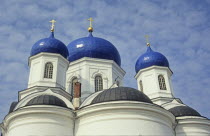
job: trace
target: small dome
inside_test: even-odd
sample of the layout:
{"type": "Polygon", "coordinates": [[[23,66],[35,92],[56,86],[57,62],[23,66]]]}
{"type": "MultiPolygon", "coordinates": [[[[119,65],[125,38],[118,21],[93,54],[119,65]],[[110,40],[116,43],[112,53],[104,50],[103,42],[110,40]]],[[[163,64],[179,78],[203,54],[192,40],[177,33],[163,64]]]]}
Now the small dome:
{"type": "Polygon", "coordinates": [[[68,45],[69,56],[68,59],[71,63],[72,62],[81,58],[86,57],[95,58],[112,60],[116,62],[120,67],[121,63],[121,60],[120,55],[118,51],[114,45],[108,41],[104,39],[96,37],[93,37],[91,31],[88,37],[85,37],[75,40],[68,45]]]}
{"type": "Polygon", "coordinates": [[[192,108],[188,106],[178,106],[174,107],[168,110],[169,111],[176,117],[183,116],[201,116],[197,111],[192,108]]]}
{"type": "Polygon", "coordinates": [[[108,89],[103,91],[99,94],[92,100],[91,104],[102,103],[102,102],[117,101],[136,101],[148,103],[152,103],[152,102],[145,94],[138,90],[132,88],[126,87],[116,87],[118,88],[114,88],[108,89]]]}
{"type": "Polygon", "coordinates": [[[51,95],[42,95],[38,96],[30,100],[26,105],[26,106],[37,105],[53,105],[62,107],[66,107],[67,109],[67,105],[62,100],[55,96],[51,95]]]}
{"type": "Polygon", "coordinates": [[[136,73],[140,72],[139,71],[139,70],[152,66],[158,66],[169,67],[169,63],[166,57],[160,53],[159,52],[155,52],[150,48],[152,47],[148,46],[147,51],[147,52],[140,56],[137,61],[135,67],[136,73]]]}
{"type": "Polygon", "coordinates": [[[31,53],[30,55],[33,56],[42,52],[53,53],[59,54],[63,56],[65,58],[67,58],[69,54],[66,45],[59,40],[54,38],[54,33],[52,32],[50,37],[49,38],[45,38],[38,41],[32,46],[31,53]]]}

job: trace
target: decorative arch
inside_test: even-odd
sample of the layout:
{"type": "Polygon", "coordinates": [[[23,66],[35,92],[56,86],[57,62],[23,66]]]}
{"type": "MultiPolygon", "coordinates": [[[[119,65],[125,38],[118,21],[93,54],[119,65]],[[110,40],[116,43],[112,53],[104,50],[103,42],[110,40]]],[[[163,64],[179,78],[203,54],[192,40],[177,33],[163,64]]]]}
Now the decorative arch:
{"type": "Polygon", "coordinates": [[[81,76],[75,72],[74,73],[70,75],[67,81],[68,81],[69,84],[75,76],[78,80],[79,83],[81,79],[81,76]]]}
{"type": "Polygon", "coordinates": [[[70,76],[67,81],[67,89],[69,93],[73,96],[74,94],[74,83],[76,82],[80,82],[81,77],[80,76],[79,74],[74,73],[71,75],[70,76]]]}
{"type": "Polygon", "coordinates": [[[52,79],[53,77],[53,66],[52,62],[48,62],[45,64],[44,73],[44,78],[47,78],[52,79]]]}
{"type": "Polygon", "coordinates": [[[74,109],[73,105],[72,104],[69,100],[69,99],[60,94],[55,91],[55,92],[49,88],[50,89],[48,89],[41,91],[33,93],[27,96],[20,100],[14,109],[14,111],[18,109],[19,108],[23,107],[32,99],[40,95],[51,95],[55,96],[64,101],[67,106],[68,107],[72,109],[74,109]]]}
{"type": "Polygon", "coordinates": [[[158,75],[158,79],[159,85],[160,90],[167,90],[165,82],[165,79],[163,75],[158,75]]]}
{"type": "Polygon", "coordinates": [[[91,77],[92,77],[94,80],[97,75],[101,75],[104,80],[107,80],[108,79],[106,74],[101,71],[102,70],[97,70],[97,71],[93,73],[91,77]]]}

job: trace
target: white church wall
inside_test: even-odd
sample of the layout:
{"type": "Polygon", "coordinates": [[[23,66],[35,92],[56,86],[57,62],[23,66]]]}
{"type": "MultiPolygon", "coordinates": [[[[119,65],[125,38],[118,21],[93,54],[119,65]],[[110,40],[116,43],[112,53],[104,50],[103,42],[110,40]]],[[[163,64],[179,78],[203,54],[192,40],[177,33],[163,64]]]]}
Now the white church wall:
{"type": "Polygon", "coordinates": [[[29,62],[30,72],[29,77],[28,88],[35,86],[44,86],[55,87],[59,87],[63,89],[65,89],[66,77],[66,71],[68,67],[69,62],[59,54],[47,53],[40,53],[36,55],[29,58],[29,62]],[[47,62],[51,62],[53,65],[53,74],[52,79],[48,78],[44,78],[44,73],[45,65],[47,62]]]}
{"type": "Polygon", "coordinates": [[[176,136],[209,136],[210,134],[210,121],[208,119],[201,117],[185,116],[183,117],[178,117],[176,118],[178,123],[175,130],[176,132],[176,136]]]}
{"type": "Polygon", "coordinates": [[[59,59],[58,57],[58,63],[56,64],[58,64],[57,68],[58,66],[57,71],[57,76],[56,83],[61,86],[63,87],[61,88],[67,89],[65,88],[66,86],[66,72],[68,68],[69,64],[68,62],[60,57],[59,59]]]}
{"type": "Polygon", "coordinates": [[[77,62],[77,61],[75,62],[70,62],[69,68],[68,69],[66,73],[66,79],[67,77],[66,86],[67,90],[66,91],[71,94],[72,82],[73,79],[76,78],[79,80],[77,81],[81,83],[81,89],[82,95],[87,94],[89,94],[90,93],[89,88],[89,82],[88,78],[89,74],[89,67],[86,63],[85,61],[79,62],[81,61],[77,62]]]}
{"type": "Polygon", "coordinates": [[[152,95],[152,94],[156,93],[157,87],[157,85],[155,79],[155,75],[152,73],[145,74],[147,73],[145,73],[142,78],[142,83],[144,87],[143,92],[148,95],[152,95]]]}
{"type": "Polygon", "coordinates": [[[95,92],[95,76],[98,75],[102,76],[103,82],[103,89],[107,89],[111,87],[115,80],[118,76],[121,78],[117,79],[122,83],[123,78],[125,74],[125,73],[114,61],[110,60],[99,59],[93,58],[83,57],[85,58],[80,59],[70,63],[69,67],[66,74],[67,79],[66,84],[67,92],[71,92],[71,79],[72,81],[73,77],[77,77],[81,83],[81,92],[82,96],[81,97],[83,101],[87,96],[88,96],[95,92]]]}
{"type": "MultiPolygon", "coordinates": [[[[31,84],[38,81],[40,79],[40,75],[38,76],[39,75],[34,76],[34,73],[41,73],[41,59],[37,59],[37,60],[32,61],[30,65],[31,65],[30,70],[29,76],[29,80],[28,83],[31,84]]],[[[31,85],[28,85],[29,88],[31,85]]]]}
{"type": "Polygon", "coordinates": [[[28,88],[35,86],[51,86],[55,87],[55,81],[56,83],[55,76],[58,75],[54,72],[56,72],[55,69],[57,69],[57,64],[56,66],[57,59],[55,58],[45,57],[42,55],[41,55],[42,53],[39,54],[30,58],[29,60],[30,74],[29,79],[32,79],[30,80],[29,80],[28,84],[28,88]],[[44,77],[44,73],[45,63],[48,63],[46,62],[51,62],[53,65],[53,74],[52,79],[45,79],[44,77]]]}
{"type": "Polygon", "coordinates": [[[71,86],[73,78],[77,78],[78,80],[78,82],[82,83],[80,84],[84,84],[81,80],[81,75],[80,77],[81,73],[81,68],[78,69],[73,66],[72,68],[71,66],[71,71],[70,73],[68,69],[66,75],[66,90],[70,95],[71,93],[71,86]]]}
{"type": "Polygon", "coordinates": [[[95,136],[102,135],[137,135],[135,136],[144,135],[155,135],[170,136],[174,136],[175,134],[173,127],[174,123],[175,123],[175,119],[173,115],[167,111],[159,107],[148,104],[137,102],[127,102],[119,101],[117,102],[112,102],[97,104],[85,107],[81,109],[77,113],[78,118],[76,121],[75,132],[76,136],[83,135],[97,135],[95,136]]]}
{"type": "Polygon", "coordinates": [[[155,103],[159,105],[164,104],[162,103],[168,102],[172,97],[173,99],[173,90],[171,82],[171,77],[172,73],[169,68],[157,66],[152,66],[141,70],[137,73],[135,77],[137,81],[138,89],[141,90],[140,83],[141,80],[143,85],[143,90],[144,94],[145,94],[155,103]],[[161,75],[163,76],[165,80],[166,90],[161,90],[159,86],[158,76],[161,75]],[[156,99],[162,97],[164,99],[156,99]],[[169,98],[168,100],[164,98],[169,98]]]}
{"type": "Polygon", "coordinates": [[[111,74],[112,72],[110,68],[109,67],[97,66],[90,66],[89,69],[90,75],[89,80],[90,78],[89,82],[90,80],[90,90],[91,94],[95,92],[95,77],[99,75],[100,76],[102,77],[103,81],[103,89],[107,89],[113,81],[112,80],[112,74],[111,74]]]}
{"type": "MultiPolygon", "coordinates": [[[[165,68],[158,67],[160,68],[155,69],[155,75],[156,79],[158,79],[159,74],[160,75],[164,75],[163,76],[165,80],[166,87],[166,91],[165,89],[164,92],[165,94],[166,92],[165,97],[172,97],[171,94],[173,94],[173,90],[171,82],[171,78],[172,74],[170,70],[169,69],[164,67],[165,68]]],[[[158,85],[159,88],[159,84],[158,80],[156,80],[156,84],[158,85]]]]}
{"type": "Polygon", "coordinates": [[[123,80],[125,73],[126,72],[121,69],[118,68],[120,67],[115,67],[115,64],[114,67],[112,69],[113,72],[112,73],[113,75],[112,76],[113,80],[112,78],[114,84],[115,81],[117,83],[118,81],[119,85],[119,86],[123,86],[124,82],[123,84],[123,80]]]}
{"type": "Polygon", "coordinates": [[[73,136],[73,131],[74,125],[73,118],[74,116],[72,112],[68,109],[62,108],[63,107],[53,106],[43,107],[35,106],[35,108],[30,106],[16,111],[12,113],[7,116],[4,122],[5,127],[7,128],[6,135],[3,136],[45,136],[49,135],[56,136],[73,136]]]}

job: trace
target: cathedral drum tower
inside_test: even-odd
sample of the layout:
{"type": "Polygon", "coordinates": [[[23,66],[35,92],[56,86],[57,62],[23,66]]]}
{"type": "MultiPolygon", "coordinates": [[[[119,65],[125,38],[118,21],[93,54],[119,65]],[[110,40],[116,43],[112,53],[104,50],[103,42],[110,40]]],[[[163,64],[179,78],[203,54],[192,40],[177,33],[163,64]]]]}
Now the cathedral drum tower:
{"type": "Polygon", "coordinates": [[[148,40],[148,36],[146,36],[147,38],[147,49],[146,53],[142,54],[138,59],[135,66],[136,72],[135,79],[136,77],[138,89],[145,94],[150,98],[152,102],[164,108],[172,113],[176,118],[176,124],[174,127],[176,136],[196,135],[200,135],[205,136],[210,135],[210,120],[206,118],[201,116],[197,111],[186,105],[182,103],[183,102],[179,99],[174,97],[173,92],[171,77],[173,73],[169,67],[169,63],[166,57],[162,54],[158,52],[153,51],[150,46],[150,44],[148,40]]]}
{"type": "Polygon", "coordinates": [[[66,45],[59,40],[54,37],[54,26],[55,20],[51,20],[52,25],[50,37],[39,40],[33,46],[31,50],[31,54],[29,58],[29,65],[30,71],[28,84],[28,88],[24,90],[19,92],[18,97],[18,102],[13,102],[11,105],[9,114],[5,118],[2,124],[1,123],[2,128],[3,136],[37,136],[50,135],[63,136],[67,134],[73,135],[74,119],[74,108],[71,102],[72,96],[65,91],[66,71],[68,67],[69,63],[67,59],[69,54],[66,45]]]}
{"type": "Polygon", "coordinates": [[[71,94],[73,93],[74,87],[73,89],[74,82],[78,82],[77,81],[81,83],[81,90],[82,94],[81,98],[83,101],[86,97],[95,92],[110,88],[116,82],[118,86],[122,86],[123,84],[123,78],[125,74],[125,71],[120,67],[121,65],[121,60],[120,55],[118,51],[114,45],[110,42],[104,39],[98,37],[94,37],[92,33],[93,33],[93,29],[92,24],[93,19],[91,18],[88,20],[90,21],[90,25],[88,29],[89,33],[90,34],[86,37],[80,38],[73,41],[68,45],[69,56],[68,59],[70,63],[66,76],[67,77],[66,86],[67,91],[71,94]]]}

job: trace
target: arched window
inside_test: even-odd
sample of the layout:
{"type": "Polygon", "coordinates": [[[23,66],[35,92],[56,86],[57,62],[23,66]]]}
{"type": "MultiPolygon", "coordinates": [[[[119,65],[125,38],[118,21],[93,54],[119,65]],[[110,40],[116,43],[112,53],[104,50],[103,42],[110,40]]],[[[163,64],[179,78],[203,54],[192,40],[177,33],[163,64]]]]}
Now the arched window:
{"type": "Polygon", "coordinates": [[[139,83],[140,83],[140,89],[143,93],[143,84],[141,79],[139,83]]]}
{"type": "Polygon", "coordinates": [[[95,92],[103,90],[103,80],[101,76],[99,75],[98,74],[95,78],[95,92]]]}
{"type": "Polygon", "coordinates": [[[75,83],[79,81],[78,80],[77,77],[73,77],[75,78],[72,78],[71,85],[71,95],[73,96],[74,95],[74,91],[75,83]]]}
{"type": "Polygon", "coordinates": [[[47,62],[45,65],[44,78],[48,78],[52,79],[53,75],[53,64],[51,62],[47,62]]]}
{"type": "Polygon", "coordinates": [[[166,90],[166,86],[164,77],[162,76],[164,75],[159,75],[158,78],[160,90],[166,90]]]}

